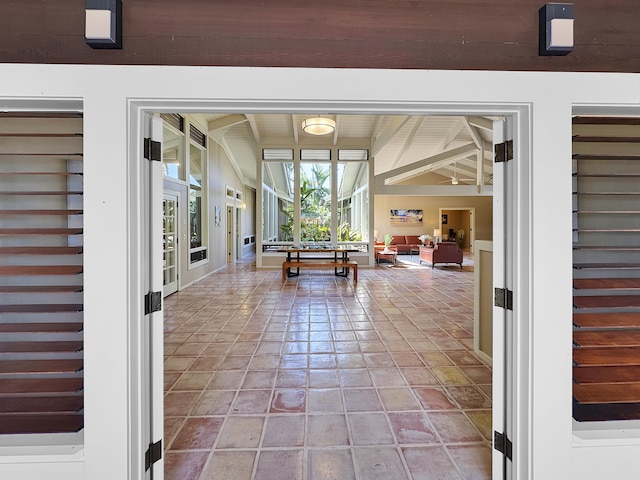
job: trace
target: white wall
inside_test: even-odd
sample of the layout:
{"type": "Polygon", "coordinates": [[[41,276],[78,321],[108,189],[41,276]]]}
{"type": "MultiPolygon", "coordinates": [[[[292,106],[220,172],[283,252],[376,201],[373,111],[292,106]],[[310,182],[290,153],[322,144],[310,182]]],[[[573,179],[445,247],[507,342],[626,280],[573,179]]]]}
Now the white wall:
{"type": "MultiPolygon", "coordinates": [[[[602,478],[636,479],[640,470],[640,440],[637,432],[631,431],[626,440],[581,439],[573,433],[571,414],[571,116],[573,104],[629,108],[628,113],[638,113],[639,74],[613,74],[510,72],[383,71],[181,67],[26,65],[1,64],[0,102],[3,109],[31,100],[83,100],[85,117],[85,352],[86,420],[84,457],[20,455],[7,451],[0,459],[0,478],[23,479],[30,478],[108,480],[134,478],[140,458],[132,453],[142,445],[139,436],[139,358],[135,348],[140,331],[139,256],[142,249],[138,200],[139,167],[136,150],[130,150],[130,136],[137,137],[128,117],[133,99],[151,108],[168,105],[188,77],[189,89],[183,101],[173,103],[178,111],[220,111],[234,113],[251,110],[301,112],[322,110],[347,113],[392,112],[440,113],[522,111],[531,113],[530,144],[523,144],[525,156],[519,188],[523,193],[514,207],[519,211],[518,270],[528,291],[514,291],[519,324],[517,394],[521,404],[532,408],[517,411],[518,438],[513,438],[518,478],[598,480],[602,478]],[[554,232],[554,248],[548,248],[548,232],[554,232]]],[[[621,437],[621,430],[600,435],[621,437]]],[[[40,111],[42,103],[29,106],[40,111]]]]}

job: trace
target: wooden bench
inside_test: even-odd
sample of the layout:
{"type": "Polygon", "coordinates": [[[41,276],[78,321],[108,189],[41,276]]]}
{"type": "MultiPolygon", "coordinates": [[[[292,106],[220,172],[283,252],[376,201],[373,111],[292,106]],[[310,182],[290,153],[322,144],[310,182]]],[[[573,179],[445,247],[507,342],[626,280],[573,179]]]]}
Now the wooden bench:
{"type": "Polygon", "coordinates": [[[354,282],[358,282],[358,265],[356,261],[343,261],[341,260],[333,261],[301,260],[289,260],[282,263],[282,282],[285,282],[289,274],[291,268],[333,268],[337,271],[338,268],[346,269],[344,276],[348,276],[348,272],[350,268],[353,269],[353,278],[354,282]]]}

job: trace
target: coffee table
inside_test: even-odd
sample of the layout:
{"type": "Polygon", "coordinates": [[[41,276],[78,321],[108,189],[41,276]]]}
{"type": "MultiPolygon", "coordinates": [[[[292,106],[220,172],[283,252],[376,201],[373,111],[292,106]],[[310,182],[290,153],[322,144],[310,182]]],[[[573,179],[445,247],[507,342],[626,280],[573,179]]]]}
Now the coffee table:
{"type": "Polygon", "coordinates": [[[396,262],[397,255],[397,251],[392,250],[387,252],[381,251],[377,251],[375,254],[376,263],[379,264],[381,259],[390,261],[391,263],[395,264],[396,262]]]}

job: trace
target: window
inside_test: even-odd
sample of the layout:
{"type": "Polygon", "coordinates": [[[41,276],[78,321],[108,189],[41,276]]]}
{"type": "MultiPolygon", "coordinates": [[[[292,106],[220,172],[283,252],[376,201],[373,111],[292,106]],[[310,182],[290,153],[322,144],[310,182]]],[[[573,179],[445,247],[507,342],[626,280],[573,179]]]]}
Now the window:
{"type": "Polygon", "coordinates": [[[295,157],[293,149],[279,148],[263,149],[262,176],[262,241],[268,251],[270,244],[283,243],[333,243],[366,244],[369,240],[369,180],[368,149],[337,150],[337,156],[334,149],[306,148],[299,150],[299,159],[295,157]]]}
{"type": "Polygon", "coordinates": [[[327,162],[301,162],[300,173],[300,229],[302,242],[330,242],[332,238],[331,225],[332,212],[331,203],[331,164],[327,162]]]}
{"type": "Polygon", "coordinates": [[[351,161],[349,162],[338,162],[338,199],[338,242],[346,242],[369,241],[369,199],[368,176],[368,163],[360,161],[351,161]]]}
{"type": "Polygon", "coordinates": [[[198,145],[190,144],[189,172],[189,229],[191,264],[206,259],[206,203],[204,200],[204,189],[203,185],[206,180],[205,169],[206,171],[206,151],[198,145]]]}
{"type": "Polygon", "coordinates": [[[0,338],[0,367],[3,379],[1,436],[5,445],[17,445],[11,435],[18,435],[22,445],[54,442],[58,445],[82,443],[82,430],[84,426],[83,355],[83,224],[83,119],[79,112],[4,112],[1,126],[2,152],[0,159],[0,213],[2,231],[0,246],[0,288],[3,333],[0,338]],[[22,435],[45,434],[25,440],[22,435]]]}
{"type": "Polygon", "coordinates": [[[640,156],[637,151],[640,138],[640,118],[633,117],[577,116],[573,120],[573,316],[573,418],[580,422],[620,420],[640,420],[640,376],[638,372],[638,344],[640,328],[640,246],[638,242],[640,227],[640,189],[638,185],[640,174],[640,156]]]}
{"type": "Polygon", "coordinates": [[[277,162],[263,162],[263,206],[262,229],[264,242],[288,242],[293,241],[294,203],[293,162],[277,162]]]}

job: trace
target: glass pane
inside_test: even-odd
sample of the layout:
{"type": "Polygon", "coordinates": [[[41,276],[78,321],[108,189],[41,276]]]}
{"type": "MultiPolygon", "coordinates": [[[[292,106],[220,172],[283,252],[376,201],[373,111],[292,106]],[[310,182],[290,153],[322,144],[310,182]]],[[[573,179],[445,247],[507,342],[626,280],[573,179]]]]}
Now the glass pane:
{"type": "Polygon", "coordinates": [[[351,162],[338,162],[338,177],[337,181],[338,187],[337,197],[338,201],[338,242],[368,241],[369,223],[369,213],[368,162],[349,161],[351,162]]]}
{"type": "Polygon", "coordinates": [[[293,241],[293,221],[294,217],[293,200],[294,183],[293,178],[293,162],[263,162],[263,207],[262,211],[263,235],[263,241],[270,242],[293,241]]]}
{"type": "Polygon", "coordinates": [[[163,249],[166,250],[171,250],[175,248],[175,236],[172,234],[164,236],[164,240],[163,249]]]}
{"type": "Polygon", "coordinates": [[[301,162],[300,175],[301,219],[301,242],[331,242],[331,163],[321,163],[301,162]]]}
{"type": "Polygon", "coordinates": [[[191,144],[190,149],[189,178],[189,213],[190,235],[190,248],[197,248],[203,246],[204,242],[203,236],[205,231],[204,224],[204,213],[203,190],[204,170],[204,151],[191,144]]]}
{"type": "Polygon", "coordinates": [[[369,153],[367,149],[340,149],[338,152],[338,160],[341,161],[355,161],[353,160],[359,161],[368,160],[368,153],[369,153]]]}
{"type": "Polygon", "coordinates": [[[181,133],[177,133],[172,129],[168,128],[165,126],[163,130],[163,171],[165,176],[181,180],[186,180],[185,173],[185,163],[183,145],[184,137],[181,133]]]}
{"type": "Polygon", "coordinates": [[[264,148],[263,151],[263,160],[288,160],[290,161],[294,159],[293,153],[293,149],[287,148],[264,148]]]}
{"type": "Polygon", "coordinates": [[[331,160],[331,149],[301,149],[300,156],[301,160],[327,161],[331,160]]]}

